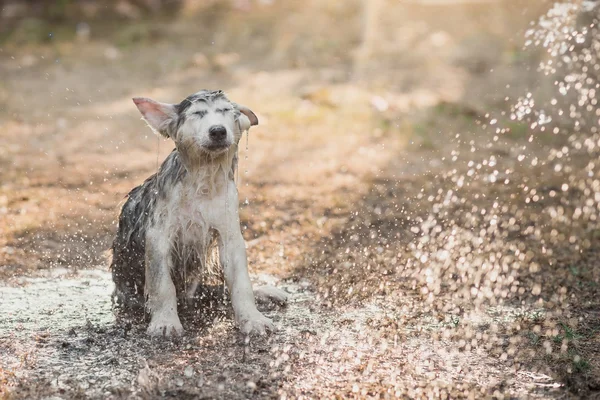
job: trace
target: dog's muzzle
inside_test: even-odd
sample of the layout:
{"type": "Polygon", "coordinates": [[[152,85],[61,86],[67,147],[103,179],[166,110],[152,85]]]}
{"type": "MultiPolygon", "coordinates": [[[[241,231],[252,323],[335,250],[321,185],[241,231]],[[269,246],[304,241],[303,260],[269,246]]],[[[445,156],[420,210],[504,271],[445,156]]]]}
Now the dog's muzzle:
{"type": "Polygon", "coordinates": [[[231,144],[227,139],[227,130],[224,126],[220,125],[214,125],[209,130],[209,135],[210,143],[204,146],[205,149],[212,152],[220,152],[225,150],[229,148],[231,144]]]}

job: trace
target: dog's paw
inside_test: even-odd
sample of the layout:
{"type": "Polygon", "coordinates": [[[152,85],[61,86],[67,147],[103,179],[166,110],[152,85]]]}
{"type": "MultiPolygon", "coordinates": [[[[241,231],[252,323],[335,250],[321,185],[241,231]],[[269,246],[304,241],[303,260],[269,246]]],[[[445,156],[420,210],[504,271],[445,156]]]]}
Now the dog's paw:
{"type": "Polygon", "coordinates": [[[267,303],[271,302],[280,305],[286,305],[288,298],[288,294],[284,291],[273,286],[268,285],[257,287],[254,291],[254,295],[257,302],[262,303],[267,303]]]}
{"type": "Polygon", "coordinates": [[[173,316],[161,317],[153,317],[149,325],[147,330],[147,334],[151,336],[157,336],[166,337],[181,336],[184,331],[182,326],[177,315],[173,316]]]}
{"type": "Polygon", "coordinates": [[[267,332],[275,332],[276,328],[271,319],[268,318],[258,311],[256,311],[246,316],[241,318],[239,322],[240,330],[243,333],[247,335],[266,335],[267,332]]]}

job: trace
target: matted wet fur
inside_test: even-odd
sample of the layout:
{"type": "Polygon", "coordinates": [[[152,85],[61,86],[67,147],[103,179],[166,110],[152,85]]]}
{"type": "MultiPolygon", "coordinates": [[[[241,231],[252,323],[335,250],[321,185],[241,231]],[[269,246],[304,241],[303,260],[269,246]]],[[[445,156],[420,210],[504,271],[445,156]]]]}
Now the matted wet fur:
{"type": "MultiPolygon", "coordinates": [[[[143,184],[132,189],[127,196],[127,200],[123,206],[120,214],[117,235],[112,243],[113,258],[111,267],[115,289],[113,300],[116,308],[136,316],[141,316],[144,311],[145,299],[144,295],[145,277],[145,252],[146,228],[152,221],[156,205],[157,197],[166,197],[166,190],[173,185],[174,181],[181,180],[187,172],[183,166],[177,151],[175,149],[163,163],[157,173],[146,179],[143,184]]],[[[189,302],[189,294],[185,290],[196,280],[201,280],[215,270],[214,254],[217,250],[214,238],[204,252],[197,251],[193,248],[187,248],[182,251],[173,250],[172,255],[177,266],[172,273],[173,280],[179,294],[178,304],[185,307],[189,302]]],[[[207,286],[209,282],[199,282],[207,286]]]]}
{"type": "MultiPolygon", "coordinates": [[[[111,270],[115,287],[113,301],[117,314],[136,318],[148,313],[150,317],[149,334],[162,335],[181,334],[183,329],[179,320],[177,307],[182,308],[197,296],[197,287],[209,288],[224,277],[230,292],[236,321],[244,333],[263,333],[274,328],[272,322],[257,310],[248,276],[245,248],[239,225],[238,201],[234,178],[237,162],[237,147],[242,133],[258,123],[256,116],[247,108],[229,101],[222,91],[203,90],[188,97],[177,105],[159,103],[149,99],[135,98],[134,102],[151,128],[162,135],[173,139],[176,147],[164,161],[157,172],[130,192],[120,214],[117,234],[113,242],[111,270]]],[[[281,303],[286,301],[285,293],[271,286],[257,289],[256,294],[281,303]]]]}

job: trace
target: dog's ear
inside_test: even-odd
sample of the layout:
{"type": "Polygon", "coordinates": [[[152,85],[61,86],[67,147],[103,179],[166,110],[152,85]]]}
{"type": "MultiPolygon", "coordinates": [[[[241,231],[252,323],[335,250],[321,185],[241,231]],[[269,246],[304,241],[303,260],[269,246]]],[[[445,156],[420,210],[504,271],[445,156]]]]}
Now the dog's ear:
{"type": "Polygon", "coordinates": [[[249,124],[243,124],[242,127],[246,129],[242,129],[242,130],[246,130],[250,128],[250,126],[255,126],[259,124],[258,119],[256,115],[248,108],[244,106],[235,103],[235,107],[248,119],[249,124]],[[244,127],[243,125],[248,125],[244,127]]]}
{"type": "Polygon", "coordinates": [[[150,127],[155,131],[166,137],[170,137],[174,134],[173,130],[176,125],[177,117],[176,106],[172,104],[161,103],[148,98],[143,98],[137,97],[132,99],[139,110],[150,127]]]}

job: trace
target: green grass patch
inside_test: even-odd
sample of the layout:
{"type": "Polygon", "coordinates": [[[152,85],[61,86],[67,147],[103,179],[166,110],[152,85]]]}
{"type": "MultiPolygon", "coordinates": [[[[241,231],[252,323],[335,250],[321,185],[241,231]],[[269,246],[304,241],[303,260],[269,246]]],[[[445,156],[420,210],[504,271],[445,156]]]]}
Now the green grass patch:
{"type": "Polygon", "coordinates": [[[573,360],[573,371],[577,373],[582,373],[586,372],[591,369],[591,365],[587,360],[583,359],[573,360]]]}

